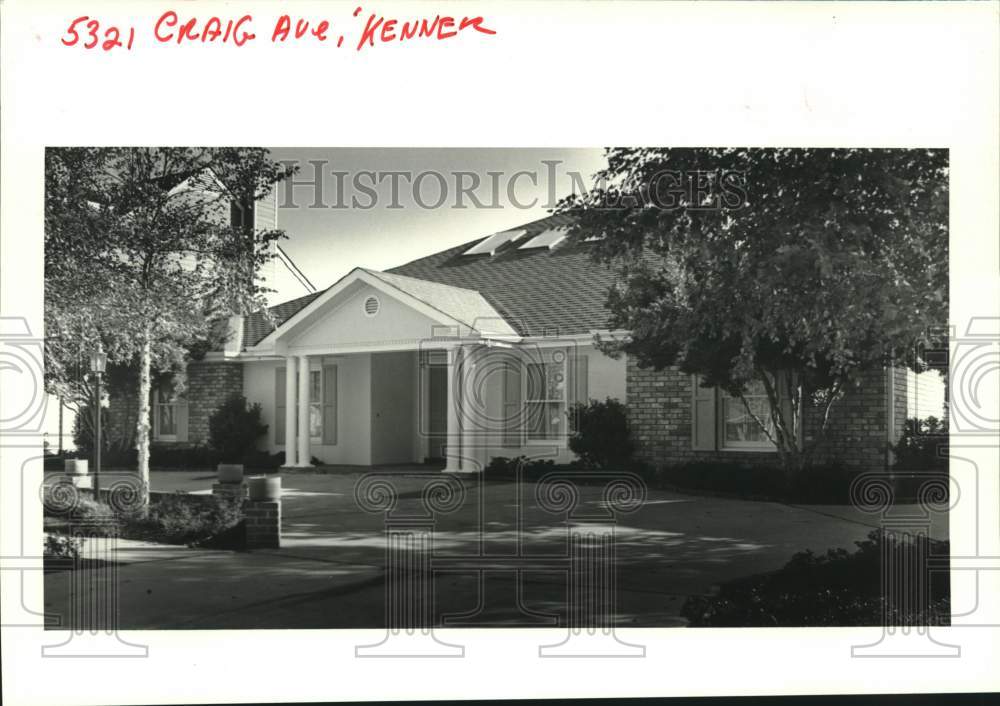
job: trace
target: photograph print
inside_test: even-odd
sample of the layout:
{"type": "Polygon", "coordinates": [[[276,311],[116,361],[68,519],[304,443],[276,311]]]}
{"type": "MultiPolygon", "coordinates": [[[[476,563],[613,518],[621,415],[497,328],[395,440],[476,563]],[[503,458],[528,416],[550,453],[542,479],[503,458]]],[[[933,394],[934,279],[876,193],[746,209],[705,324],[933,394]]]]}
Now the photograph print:
{"type": "Polygon", "coordinates": [[[569,638],[550,651],[582,649],[574,640],[601,637],[600,654],[635,654],[644,648],[614,638],[615,627],[738,627],[923,626],[950,624],[948,493],[948,151],[939,149],[645,148],[553,149],[50,147],[45,152],[45,383],[48,396],[44,485],[45,607],[57,630],[295,629],[386,628],[387,641],[357,648],[377,655],[398,635],[430,636],[432,628],[567,627],[569,638]]]}

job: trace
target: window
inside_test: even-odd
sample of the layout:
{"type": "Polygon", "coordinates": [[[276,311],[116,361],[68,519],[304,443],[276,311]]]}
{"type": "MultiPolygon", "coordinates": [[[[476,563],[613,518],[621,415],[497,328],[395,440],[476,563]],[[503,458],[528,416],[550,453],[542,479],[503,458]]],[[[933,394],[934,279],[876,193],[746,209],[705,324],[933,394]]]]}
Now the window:
{"type": "Polygon", "coordinates": [[[180,441],[186,434],[186,404],[184,400],[178,398],[171,379],[165,379],[154,387],[152,416],[154,440],[163,441],[180,441]]]}
{"type": "MultiPolygon", "coordinates": [[[[692,436],[692,449],[706,451],[730,450],[735,451],[774,452],[776,448],[768,435],[775,436],[768,398],[762,382],[750,383],[745,394],[746,404],[739,398],[729,396],[716,387],[703,387],[699,376],[692,376],[691,426],[692,436]],[[758,420],[766,426],[767,434],[761,427],[758,420]]],[[[783,402],[783,412],[786,416],[791,414],[791,407],[783,402]]]]}
{"type": "Polygon", "coordinates": [[[528,441],[561,441],[565,438],[567,420],[566,391],[566,353],[555,352],[551,362],[538,362],[525,364],[526,377],[525,414],[528,441]]]}
{"type": "Polygon", "coordinates": [[[176,402],[157,403],[159,438],[175,437],[177,432],[176,423],[176,402]]]}
{"type": "Polygon", "coordinates": [[[323,427],[322,418],[323,410],[322,387],[322,372],[319,370],[312,370],[308,372],[310,377],[309,384],[309,434],[311,438],[317,439],[321,439],[323,435],[323,427]]]}
{"type": "Polygon", "coordinates": [[[723,447],[733,449],[760,448],[773,448],[774,445],[757,420],[765,423],[768,432],[774,437],[774,429],[770,414],[770,405],[762,382],[756,381],[750,385],[744,395],[746,405],[738,398],[726,396],[723,399],[723,426],[722,431],[723,447]]]}

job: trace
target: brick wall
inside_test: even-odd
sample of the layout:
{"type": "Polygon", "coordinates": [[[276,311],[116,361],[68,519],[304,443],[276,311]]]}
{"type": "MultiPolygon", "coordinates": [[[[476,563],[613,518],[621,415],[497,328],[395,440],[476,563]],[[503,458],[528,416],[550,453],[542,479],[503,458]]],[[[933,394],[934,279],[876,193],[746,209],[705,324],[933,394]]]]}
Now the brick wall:
{"type": "MultiPolygon", "coordinates": [[[[198,361],[189,363],[187,367],[187,388],[185,394],[188,401],[188,438],[185,444],[205,444],[208,440],[208,421],[210,416],[231,395],[243,395],[243,366],[239,363],[198,361]]],[[[108,425],[109,439],[128,439],[127,448],[132,448],[136,424],[136,391],[130,390],[123,395],[116,395],[109,398],[108,425]]]]}
{"type": "Polygon", "coordinates": [[[186,397],[188,401],[188,443],[203,444],[208,442],[208,419],[231,395],[243,395],[243,365],[238,363],[200,361],[189,363],[187,367],[187,386],[186,397]]]}
{"type": "MultiPolygon", "coordinates": [[[[831,412],[826,441],[817,451],[816,458],[817,462],[834,462],[857,468],[882,469],[887,463],[888,443],[887,438],[889,417],[887,404],[886,373],[880,369],[865,373],[857,385],[846,391],[842,399],[836,402],[831,412]]],[[[805,409],[803,427],[806,439],[810,440],[820,427],[823,411],[818,407],[805,409]]]]}
{"type": "MultiPolygon", "coordinates": [[[[754,463],[777,463],[777,453],[718,450],[704,451],[692,449],[692,378],[674,366],[660,371],[639,368],[631,356],[627,362],[626,386],[630,425],[640,458],[657,466],[697,460],[721,460],[754,463]]],[[[873,371],[865,375],[860,385],[850,390],[834,406],[829,420],[827,440],[816,452],[817,462],[837,462],[854,467],[883,468],[886,462],[887,398],[884,372],[873,371]]],[[[808,440],[817,429],[822,416],[820,408],[803,409],[803,433],[808,440]]],[[[905,372],[902,408],[905,415],[905,372]]]]}
{"type": "Polygon", "coordinates": [[[137,397],[135,391],[129,391],[127,395],[109,395],[107,413],[107,428],[103,430],[111,447],[129,449],[133,448],[137,424],[137,397]]]}

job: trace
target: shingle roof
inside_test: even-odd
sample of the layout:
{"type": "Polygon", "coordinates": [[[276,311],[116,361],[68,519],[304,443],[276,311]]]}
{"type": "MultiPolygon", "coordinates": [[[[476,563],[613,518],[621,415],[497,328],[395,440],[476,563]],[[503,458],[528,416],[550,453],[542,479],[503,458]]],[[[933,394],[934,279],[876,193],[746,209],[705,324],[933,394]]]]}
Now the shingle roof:
{"type": "Polygon", "coordinates": [[[281,303],[269,308],[271,314],[274,320],[274,326],[269,322],[263,312],[256,312],[244,318],[243,335],[243,347],[249,347],[257,344],[278,326],[306,306],[323,293],[322,291],[317,291],[286,302],[281,303]]]}
{"type": "Polygon", "coordinates": [[[503,335],[513,335],[518,333],[511,328],[499,313],[477,291],[406,276],[370,270],[363,270],[371,275],[435,308],[455,320],[479,331],[487,330],[491,333],[503,335]]]}
{"type": "Polygon", "coordinates": [[[604,306],[607,292],[616,279],[614,271],[590,259],[589,244],[561,244],[551,250],[543,249],[519,250],[520,246],[539,233],[569,223],[569,216],[556,215],[518,227],[528,232],[525,236],[504,246],[494,255],[466,256],[462,254],[482,238],[389,270],[389,272],[478,291],[522,335],[543,335],[548,332],[563,335],[583,333],[607,327],[608,313],[604,306]]]}
{"type": "MultiPolygon", "coordinates": [[[[608,313],[604,306],[608,289],[615,281],[615,271],[591,260],[587,243],[571,244],[564,242],[551,250],[542,248],[523,250],[518,249],[532,237],[546,230],[566,226],[569,216],[557,215],[519,226],[527,235],[502,247],[493,255],[464,256],[464,252],[485,238],[481,238],[382,272],[368,271],[391,283],[394,277],[403,276],[395,282],[406,284],[399,287],[420,298],[445,296],[443,289],[427,287],[425,283],[434,283],[477,293],[521,335],[567,335],[583,333],[607,327],[608,313]]],[[[260,312],[246,318],[244,326],[244,346],[253,346],[274,329],[260,312]]],[[[323,293],[317,292],[270,308],[278,326],[323,293]]],[[[456,295],[471,312],[476,310],[468,294],[456,295]]]]}

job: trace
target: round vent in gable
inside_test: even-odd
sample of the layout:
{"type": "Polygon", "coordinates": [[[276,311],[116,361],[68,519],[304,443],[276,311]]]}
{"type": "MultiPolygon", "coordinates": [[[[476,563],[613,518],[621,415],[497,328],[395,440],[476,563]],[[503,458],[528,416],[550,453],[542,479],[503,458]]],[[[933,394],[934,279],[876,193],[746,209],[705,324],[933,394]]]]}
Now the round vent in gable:
{"type": "Polygon", "coordinates": [[[373,296],[368,296],[364,302],[364,311],[367,316],[372,317],[376,315],[380,308],[380,303],[377,297],[373,296]]]}

